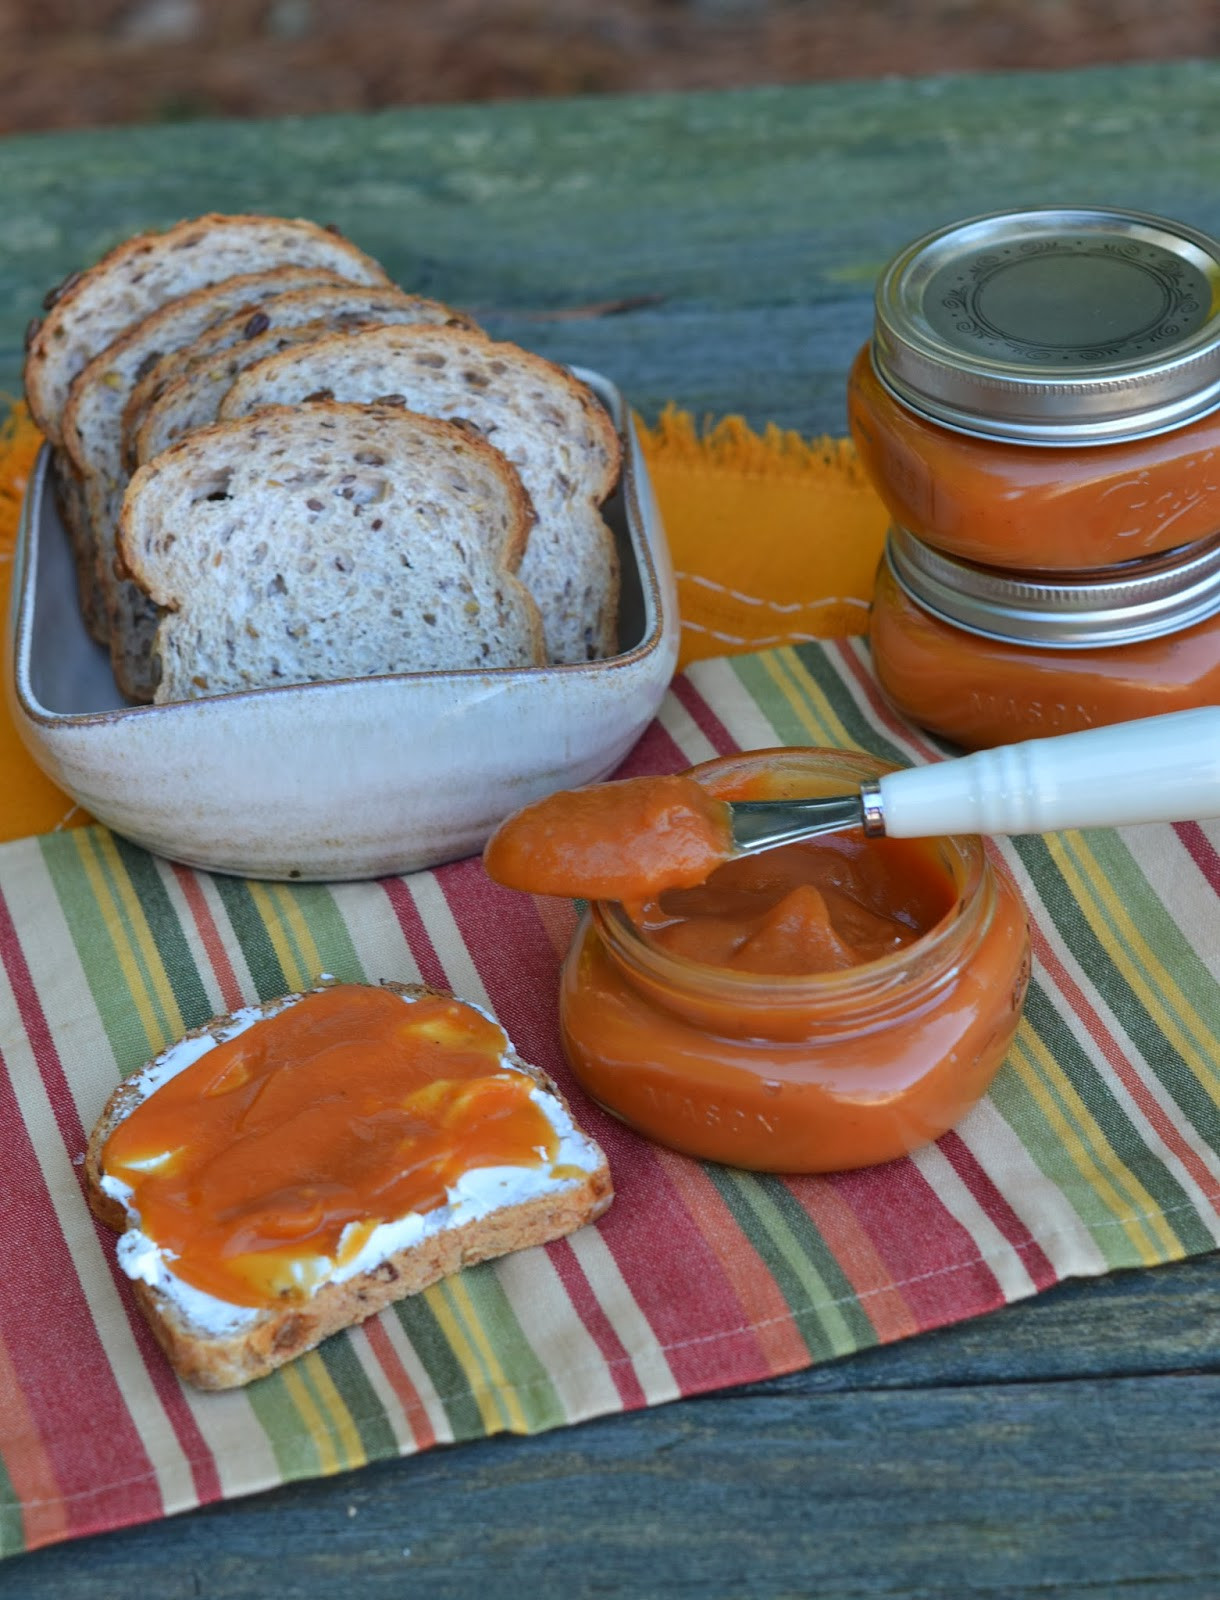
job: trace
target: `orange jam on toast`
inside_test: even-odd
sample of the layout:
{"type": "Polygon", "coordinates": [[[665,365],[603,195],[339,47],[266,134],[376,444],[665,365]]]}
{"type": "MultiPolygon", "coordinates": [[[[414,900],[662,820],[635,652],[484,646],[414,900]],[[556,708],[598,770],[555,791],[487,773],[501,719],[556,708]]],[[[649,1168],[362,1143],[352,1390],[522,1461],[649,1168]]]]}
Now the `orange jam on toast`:
{"type": "Polygon", "coordinates": [[[130,1187],[142,1231],[166,1253],[176,1277],[233,1305],[272,1306],[309,1294],[331,1269],[352,1261],[378,1224],[443,1207],[453,1184],[474,1169],[507,1166],[541,1168],[555,1159],[559,1140],[550,1120],[531,1096],[535,1080],[506,1066],[509,1042],[499,1025],[468,1004],[430,994],[408,1002],[389,989],[339,984],[319,990],[225,1039],[151,1092],[110,1134],[102,1154],[105,1173],[130,1187]]]}

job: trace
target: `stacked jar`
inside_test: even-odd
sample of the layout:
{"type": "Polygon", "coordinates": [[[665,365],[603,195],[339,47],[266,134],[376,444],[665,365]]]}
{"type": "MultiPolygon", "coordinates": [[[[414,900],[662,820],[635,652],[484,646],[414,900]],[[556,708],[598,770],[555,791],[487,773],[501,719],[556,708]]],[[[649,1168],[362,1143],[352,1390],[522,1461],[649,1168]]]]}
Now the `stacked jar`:
{"type": "Polygon", "coordinates": [[[898,709],[918,725],[965,748],[979,748],[1220,701],[1220,242],[1159,217],[1106,209],[1047,208],[990,215],[941,230],[913,243],[887,267],[877,287],[874,337],[852,366],[848,416],[857,450],[892,519],[871,613],[871,644],[877,680],[898,709]]]}

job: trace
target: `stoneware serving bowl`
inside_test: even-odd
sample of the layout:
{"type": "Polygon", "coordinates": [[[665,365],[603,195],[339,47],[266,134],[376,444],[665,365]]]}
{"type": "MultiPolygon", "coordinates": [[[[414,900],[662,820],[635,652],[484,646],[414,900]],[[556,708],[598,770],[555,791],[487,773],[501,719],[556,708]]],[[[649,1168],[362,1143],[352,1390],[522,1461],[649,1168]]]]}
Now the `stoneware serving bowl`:
{"type": "Polygon", "coordinates": [[[107,654],[89,635],[80,614],[70,547],[56,509],[44,450],[28,490],[17,547],[5,680],[12,715],[33,757],[52,779],[100,821],[151,850],[196,867],[263,878],[312,880],[364,878],[419,869],[474,853],[506,814],[549,791],[599,780],[616,767],[656,712],[676,665],[678,626],[673,578],[664,536],[628,409],[614,385],[593,372],[576,371],[609,410],[624,441],[623,478],[604,512],[618,543],[623,575],[619,654],[597,662],[546,668],[401,674],[241,692],[164,706],[130,706],[116,689],[107,654]]]}

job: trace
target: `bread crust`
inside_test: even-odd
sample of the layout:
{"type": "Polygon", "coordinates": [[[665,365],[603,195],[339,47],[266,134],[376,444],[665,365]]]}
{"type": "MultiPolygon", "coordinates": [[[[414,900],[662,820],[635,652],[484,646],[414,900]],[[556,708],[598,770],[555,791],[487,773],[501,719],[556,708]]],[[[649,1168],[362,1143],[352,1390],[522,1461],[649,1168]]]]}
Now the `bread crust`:
{"type": "Polygon", "coordinates": [[[163,232],[148,232],[123,241],[87,270],[72,275],[46,297],[47,316],[30,337],[24,369],[25,392],[30,411],[42,432],[56,445],[62,443],[61,415],[72,379],[88,361],[124,329],[187,288],[199,287],[251,268],[227,262],[193,273],[185,285],[162,284],[158,268],[168,258],[191,259],[187,253],[202,245],[213,246],[222,238],[251,244],[259,238],[259,264],[343,261],[350,276],[374,283],[388,282],[383,269],[370,257],[331,230],[305,219],[273,217],[255,213],[234,215],[211,213],[179,222],[163,232]],[[111,291],[116,291],[121,309],[106,312],[103,308],[111,291]],[[90,317],[100,324],[86,334],[90,317]]]}
{"type": "MultiPolygon", "coordinates": [[[[329,1336],[470,1265],[560,1238],[601,1216],[613,1201],[613,1185],[604,1154],[593,1144],[600,1161],[582,1180],[495,1210],[483,1217],[439,1232],[393,1254],[368,1271],[343,1282],[324,1285],[306,1300],[286,1301],[282,1307],[258,1311],[235,1332],[221,1334],[198,1327],[166,1293],[137,1279],[130,1286],[155,1338],[179,1376],[199,1388],[213,1390],[242,1385],[311,1350],[329,1336]]],[[[146,1076],[164,1060],[167,1050],[115,1089],[89,1137],[84,1166],[87,1200],[97,1218],[118,1234],[135,1225],[124,1206],[101,1188],[104,1147],[110,1133],[151,1091],[144,1087],[146,1076]]],[[[568,1109],[561,1092],[545,1072],[522,1059],[510,1044],[507,1061],[568,1109]]],[[[435,996],[454,998],[447,990],[385,980],[380,985],[409,1000],[435,996]]],[[[216,1017],[178,1040],[223,1036],[239,1018],[233,1014],[216,1017]]],[[[305,990],[250,1008],[267,1018],[304,997],[305,990]]]]}

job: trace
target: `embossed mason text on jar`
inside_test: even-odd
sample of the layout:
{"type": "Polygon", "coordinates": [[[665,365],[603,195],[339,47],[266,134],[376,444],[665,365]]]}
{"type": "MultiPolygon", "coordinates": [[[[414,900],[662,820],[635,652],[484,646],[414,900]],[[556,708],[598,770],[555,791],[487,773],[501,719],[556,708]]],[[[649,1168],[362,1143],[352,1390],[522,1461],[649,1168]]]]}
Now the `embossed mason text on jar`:
{"type": "Polygon", "coordinates": [[[852,436],[868,473],[896,523],[940,550],[974,561],[1016,569],[1067,570],[1097,568],[1196,542],[1220,528],[1220,243],[1187,226],[1139,213],[1101,209],[1048,208],[1000,213],[956,224],[918,240],[889,263],[877,285],[873,340],[856,356],[847,399],[852,436]]]}
{"type": "Polygon", "coordinates": [[[989,567],[946,556],[902,529],[891,529],[879,573],[869,622],[874,675],[896,708],[923,728],[968,749],[980,748],[1220,702],[1220,536],[1164,554],[1089,572],[1031,573],[989,567]]]}

